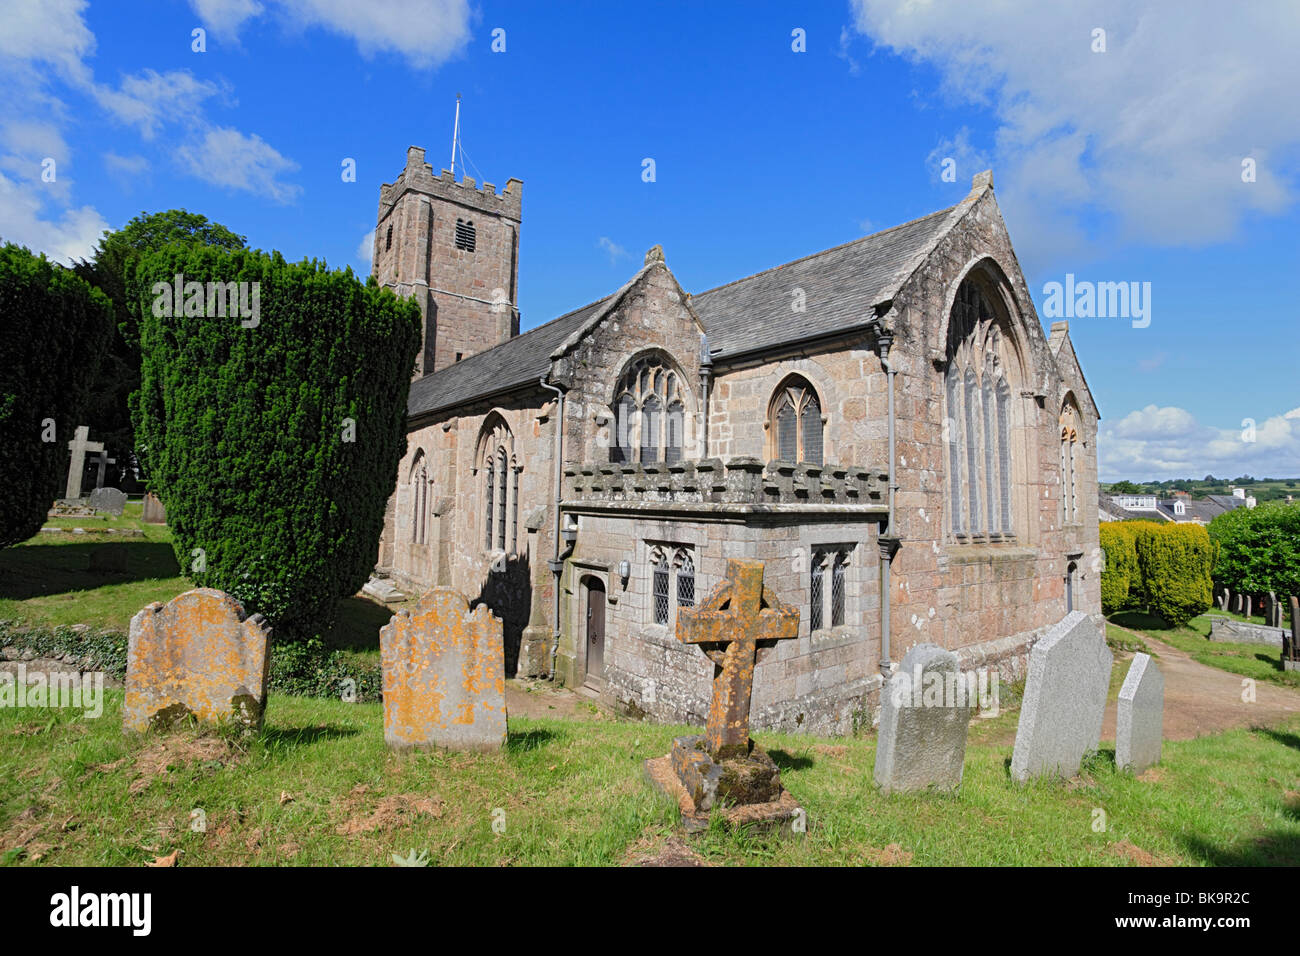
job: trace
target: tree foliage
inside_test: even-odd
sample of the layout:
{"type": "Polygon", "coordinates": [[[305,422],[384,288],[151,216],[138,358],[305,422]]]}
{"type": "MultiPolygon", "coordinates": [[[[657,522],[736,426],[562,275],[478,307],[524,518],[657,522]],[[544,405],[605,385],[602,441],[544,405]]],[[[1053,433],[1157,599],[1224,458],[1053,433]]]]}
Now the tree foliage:
{"type": "Polygon", "coordinates": [[[73,266],[77,274],[104,292],[113,304],[117,323],[103,356],[83,423],[90,424],[93,439],[104,442],[122,467],[135,446],[130,413],[130,396],[139,386],[139,318],[137,304],[127,295],[126,276],[129,264],[149,252],[171,244],[233,250],[245,247],[245,238],[199,214],[175,209],[156,213],[141,213],[117,231],[104,231],[89,261],[82,260],[73,266]]]}
{"type": "Polygon", "coordinates": [[[5,244],[0,252],[0,404],[0,548],[28,539],[39,531],[53,500],[61,495],[68,462],[67,441],[71,439],[85,409],[99,358],[113,330],[113,309],[106,297],[70,271],[16,245],[5,244]]]}
{"type": "Polygon", "coordinates": [[[289,264],[277,253],[172,246],[144,255],[129,269],[129,288],[140,312],[141,386],[133,401],[133,421],[150,484],[165,504],[179,563],[197,584],[226,590],[286,632],[309,636],[330,624],[338,601],[360,589],[374,563],[386,504],[395,487],[397,466],[405,450],[405,408],[421,326],[419,306],[346,272],[331,272],[315,261],[289,264]],[[260,310],[256,320],[206,315],[186,286],[185,315],[154,315],[159,292],[180,272],[188,283],[258,282],[260,310]]]}
{"type": "Polygon", "coordinates": [[[1280,595],[1300,594],[1300,506],[1292,504],[1261,504],[1254,508],[1240,507],[1219,515],[1210,522],[1208,531],[1217,548],[1213,575],[1218,583],[1235,591],[1260,594],[1272,591],[1280,595]]]}
{"type": "Polygon", "coordinates": [[[1109,614],[1136,606],[1142,602],[1142,584],[1138,566],[1135,542],[1134,522],[1108,522],[1100,523],[1100,545],[1105,553],[1105,567],[1101,575],[1100,587],[1103,612],[1109,614]]]}

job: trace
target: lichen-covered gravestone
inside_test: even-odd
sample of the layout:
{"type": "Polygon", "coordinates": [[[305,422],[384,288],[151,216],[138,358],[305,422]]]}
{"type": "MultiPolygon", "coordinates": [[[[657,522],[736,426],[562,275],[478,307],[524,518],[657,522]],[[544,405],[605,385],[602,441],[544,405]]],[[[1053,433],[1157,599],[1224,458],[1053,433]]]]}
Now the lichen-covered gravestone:
{"type": "Polygon", "coordinates": [[[117,516],[122,515],[127,499],[125,493],[115,488],[109,487],[95,488],[89,496],[89,506],[99,513],[106,513],[117,516]]]}
{"type": "Polygon", "coordinates": [[[254,728],[261,725],[265,705],[270,629],[261,615],[246,616],[243,607],[231,596],[215,589],[196,589],[181,594],[165,605],[155,602],[137,613],[131,620],[123,723],[128,730],[143,731],[157,725],[165,725],[190,713],[209,724],[235,721],[254,728]]]}
{"type": "Polygon", "coordinates": [[[1127,768],[1138,774],[1159,761],[1162,747],[1164,686],[1163,676],[1150,656],[1144,653],[1138,653],[1131,664],[1119,694],[1117,711],[1116,748],[1116,765],[1121,769],[1127,768]]]}
{"type": "Polygon", "coordinates": [[[1099,745],[1113,657],[1098,626],[1085,613],[1076,610],[1066,616],[1032,647],[1029,670],[1011,764],[1011,777],[1021,782],[1038,775],[1075,776],[1084,755],[1099,745]]]}
{"type": "Polygon", "coordinates": [[[488,751],[500,749],[507,739],[503,623],[481,604],[471,614],[466,598],[451,588],[435,588],[422,595],[414,611],[400,610],[380,632],[385,730],[385,742],[395,750],[439,748],[488,751]]]}
{"type": "Polygon", "coordinates": [[[953,790],[961,783],[971,703],[968,699],[956,655],[930,642],[908,648],[898,669],[886,685],[883,692],[873,779],[885,792],[934,789],[953,790]]]}

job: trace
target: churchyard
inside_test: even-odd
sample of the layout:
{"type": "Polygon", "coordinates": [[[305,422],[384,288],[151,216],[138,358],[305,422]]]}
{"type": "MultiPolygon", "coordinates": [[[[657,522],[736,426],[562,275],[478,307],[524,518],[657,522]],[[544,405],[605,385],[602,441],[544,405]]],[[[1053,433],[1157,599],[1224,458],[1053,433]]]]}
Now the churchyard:
{"type": "MultiPolygon", "coordinates": [[[[1052,694],[1048,672],[1002,686],[997,717],[972,712],[961,755],[940,742],[935,758],[917,744],[966,724],[956,708],[884,709],[880,729],[842,738],[753,733],[802,815],[794,831],[728,823],[724,812],[704,813],[704,825],[687,834],[682,811],[648,783],[646,767],[700,728],[663,726],[608,712],[540,682],[501,681],[500,701],[511,714],[484,731],[486,746],[430,737],[414,749],[387,731],[385,704],[269,693],[264,719],[200,724],[193,715],[142,734],[122,732],[130,717],[124,690],[106,689],[100,716],[52,707],[0,707],[0,861],[13,865],[696,865],[1292,865],[1300,863],[1300,778],[1295,774],[1300,715],[1270,712],[1266,727],[1233,726],[1197,736],[1184,732],[1171,712],[1154,762],[1138,774],[1116,767],[1136,748],[1116,745],[1133,661],[1163,667],[1160,645],[1192,640],[1145,622],[1146,632],[1110,625],[1110,651],[1094,632],[1081,653],[1098,667],[1087,720],[1077,720],[1080,695],[1052,694]],[[1063,772],[1017,778],[1025,709],[1034,698],[1064,702],[1080,732],[1063,772]]],[[[116,628],[151,601],[166,602],[192,587],[154,547],[165,543],[167,528],[143,524],[135,504],[86,535],[107,540],[106,530],[141,531],[114,544],[128,550],[126,572],[89,571],[86,545],[49,533],[3,553],[0,619],[116,628]]],[[[358,662],[378,662],[383,624],[404,622],[408,637],[383,644],[404,660],[415,659],[440,625],[415,601],[387,609],[356,597],[369,608],[354,618],[349,636],[358,662]]],[[[405,714],[429,722],[417,705],[438,682],[410,677],[405,714]]],[[[475,663],[474,693],[492,697],[495,676],[475,663]]],[[[1074,639],[1077,623],[1039,641],[1039,650],[1074,639]]],[[[1037,720],[1055,741],[1062,718],[1045,712],[1037,720]]],[[[899,670],[909,674],[919,654],[944,666],[935,653],[915,649],[899,670]]],[[[458,673],[474,646],[491,646],[479,638],[454,660],[458,673]]],[[[424,673],[437,674],[436,649],[424,673]]]]}

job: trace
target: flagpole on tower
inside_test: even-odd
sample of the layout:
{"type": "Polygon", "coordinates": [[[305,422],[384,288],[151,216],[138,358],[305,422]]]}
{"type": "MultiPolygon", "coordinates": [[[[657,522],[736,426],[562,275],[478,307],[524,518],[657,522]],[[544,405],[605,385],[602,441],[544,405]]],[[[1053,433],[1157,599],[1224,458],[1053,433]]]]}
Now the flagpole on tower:
{"type": "Polygon", "coordinates": [[[456,102],[456,108],[453,135],[453,140],[450,170],[454,180],[455,170],[455,164],[458,146],[460,102],[461,96],[458,92],[456,102]]]}

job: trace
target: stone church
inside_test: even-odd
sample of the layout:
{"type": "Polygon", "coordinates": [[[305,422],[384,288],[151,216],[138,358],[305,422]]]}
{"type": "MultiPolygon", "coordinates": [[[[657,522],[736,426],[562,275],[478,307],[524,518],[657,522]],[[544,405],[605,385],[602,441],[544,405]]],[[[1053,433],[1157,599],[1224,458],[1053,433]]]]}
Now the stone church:
{"type": "Polygon", "coordinates": [[[986,172],[956,206],[705,291],[683,291],[659,246],[618,291],[520,334],[517,281],[523,182],[511,178],[503,190],[434,170],[415,146],[395,182],[381,186],[372,271],[380,283],[418,301],[424,316],[424,343],[409,396],[407,450],[387,512],[377,566],[408,589],[451,585],[504,618],[507,670],[585,688],[627,712],[679,723],[701,723],[708,711],[713,666],[700,651],[675,640],[675,616],[718,583],[730,556],[762,559],[769,588],[800,611],[800,637],[765,650],[754,675],[754,726],[841,734],[871,718],[887,668],[912,644],[925,640],[956,650],[964,668],[1022,666],[1033,641],[1071,609],[1100,614],[1096,440],[1098,413],[1063,322],[1044,335],[986,172]]]}

